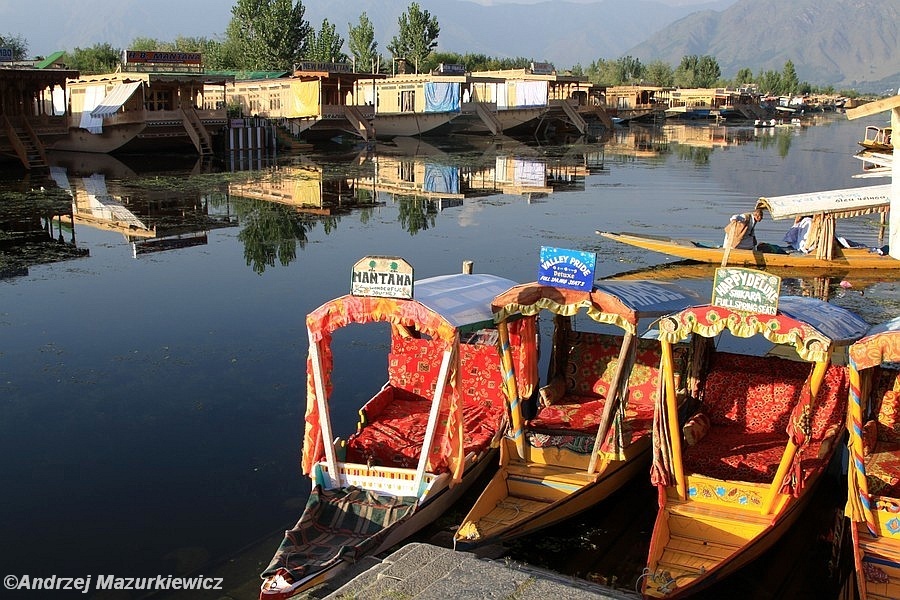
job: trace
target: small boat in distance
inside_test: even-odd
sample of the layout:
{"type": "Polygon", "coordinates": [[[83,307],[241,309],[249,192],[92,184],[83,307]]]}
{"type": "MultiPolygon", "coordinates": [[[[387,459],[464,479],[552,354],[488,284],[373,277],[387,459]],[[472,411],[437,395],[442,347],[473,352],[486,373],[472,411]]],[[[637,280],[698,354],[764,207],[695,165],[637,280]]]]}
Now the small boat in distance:
{"type": "MultiPolygon", "coordinates": [[[[650,464],[652,415],[660,367],[660,349],[657,340],[639,338],[638,326],[696,302],[697,294],[673,283],[649,281],[596,281],[591,291],[565,289],[533,282],[514,287],[494,300],[493,308],[502,338],[504,327],[533,322],[545,310],[554,316],[554,333],[547,384],[540,389],[540,405],[535,416],[527,420],[523,405],[533,394],[537,364],[536,347],[528,369],[513,368],[517,401],[512,417],[512,431],[501,440],[499,469],[464,519],[453,539],[458,550],[507,541],[537,531],[580,513],[610,495],[638,474],[645,473],[650,464]],[[590,320],[580,331],[575,331],[573,318],[583,311],[590,320]]],[[[684,352],[675,352],[682,365],[686,361],[684,352]]]]}
{"type": "MultiPolygon", "coordinates": [[[[647,566],[639,582],[644,598],[686,598],[729,576],[774,546],[804,510],[838,448],[846,409],[847,367],[831,363],[833,352],[860,338],[869,327],[862,319],[847,310],[811,297],[781,296],[772,313],[732,309],[713,304],[691,307],[658,322],[663,358],[663,388],[654,418],[654,460],[650,478],[659,490],[660,506],[651,538],[647,566]],[[673,345],[690,339],[692,360],[688,374],[680,379],[673,367],[673,345]],[[755,335],[775,344],[782,355],[747,351],[755,335]]],[[[758,271],[750,273],[775,291],[781,287],[777,277],[758,271]]],[[[733,274],[745,269],[719,269],[733,274]]]]}
{"type": "Polygon", "coordinates": [[[880,127],[871,125],[866,127],[864,138],[857,143],[865,150],[884,153],[892,153],[893,149],[892,140],[892,127],[880,127]]]}
{"type": "MultiPolygon", "coordinates": [[[[262,573],[261,600],[278,600],[298,594],[335,576],[345,565],[395,545],[441,516],[485,470],[496,464],[496,444],[506,425],[506,407],[497,341],[489,301],[516,283],[489,274],[456,274],[413,281],[412,270],[404,260],[392,257],[365,257],[354,266],[354,293],[329,301],[307,316],[309,351],[307,371],[307,405],[301,469],[312,479],[313,488],[306,507],[296,525],[287,532],[269,566],[262,573]],[[387,383],[361,408],[358,430],[345,441],[334,437],[331,417],[332,390],[341,391],[339,380],[333,379],[332,333],[348,325],[372,323],[390,325],[387,383]]],[[[518,339],[514,339],[509,354],[517,356],[518,339]]]]}
{"type": "MultiPolygon", "coordinates": [[[[854,246],[845,240],[836,237],[838,230],[836,224],[839,219],[875,213],[887,213],[890,206],[891,184],[772,197],[763,197],[758,200],[756,208],[768,210],[773,220],[792,219],[799,216],[812,215],[813,222],[805,244],[812,249],[807,253],[789,250],[773,244],[759,244],[755,250],[734,248],[728,252],[728,264],[763,269],[774,267],[865,269],[896,269],[900,262],[887,254],[881,246],[854,246]]],[[[597,234],[619,242],[677,257],[707,263],[721,263],[726,252],[721,243],[647,234],[606,232],[597,230],[597,234]]]]}
{"type": "Polygon", "coordinates": [[[853,544],[857,588],[861,600],[899,598],[900,594],[900,523],[896,517],[900,506],[900,387],[900,317],[870,328],[864,338],[851,345],[849,352],[850,384],[847,425],[849,436],[848,500],[845,513],[849,517],[853,544]]]}

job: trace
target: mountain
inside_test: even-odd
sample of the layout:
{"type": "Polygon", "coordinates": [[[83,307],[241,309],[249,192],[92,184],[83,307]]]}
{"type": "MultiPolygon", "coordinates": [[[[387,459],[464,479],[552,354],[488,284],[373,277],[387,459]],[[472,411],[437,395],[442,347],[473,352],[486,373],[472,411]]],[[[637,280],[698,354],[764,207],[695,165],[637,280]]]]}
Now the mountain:
{"type": "Polygon", "coordinates": [[[764,70],[781,72],[787,60],[792,60],[800,80],[819,85],[832,85],[839,89],[847,87],[869,92],[879,92],[900,86],[900,0],[741,0],[720,12],[709,10],[700,11],[674,22],[625,52],[645,63],[655,59],[662,59],[676,66],[684,55],[710,55],[717,59],[724,77],[733,77],[740,68],[750,68],[755,75],[764,70]]]}
{"type": "MultiPolygon", "coordinates": [[[[461,0],[418,0],[418,4],[437,18],[440,26],[438,50],[464,54],[469,52],[501,57],[525,57],[567,68],[577,64],[586,65],[599,58],[617,57],[622,51],[675,21],[701,9],[723,9],[736,0],[595,0],[565,1],[555,0],[524,4],[523,0],[483,3],[461,0]]],[[[123,50],[137,37],[173,41],[177,36],[222,38],[230,20],[233,3],[220,0],[155,0],[149,3],[142,0],[82,0],[62,3],[57,0],[31,0],[27,2],[0,2],[0,35],[23,35],[32,54],[44,56],[58,50],[90,47],[97,43],[107,43],[123,50]]],[[[398,18],[407,11],[412,0],[360,0],[352,2],[335,2],[331,0],[302,0],[306,19],[317,31],[326,17],[344,39],[348,37],[349,24],[357,24],[361,12],[366,12],[374,27],[380,53],[387,54],[386,45],[398,32],[398,18]]]]}
{"type": "MultiPolygon", "coordinates": [[[[648,0],[417,0],[420,6],[436,17],[440,26],[438,50],[502,57],[522,57],[555,64],[559,69],[630,55],[646,63],[660,58],[675,67],[685,55],[711,55],[717,59],[724,77],[731,78],[742,68],[750,68],[754,74],[764,70],[781,71],[788,59],[792,61],[800,79],[818,85],[854,88],[865,93],[900,87],[900,0],[648,0]]],[[[123,50],[137,36],[172,42],[178,36],[221,38],[231,18],[231,2],[220,0],[153,0],[105,0],[0,2],[0,35],[22,35],[32,54],[45,56],[51,52],[108,43],[123,50]]],[[[317,30],[326,17],[346,40],[349,24],[356,24],[363,11],[373,23],[380,53],[387,54],[386,46],[398,30],[398,19],[414,0],[356,0],[348,3],[329,0],[302,0],[306,20],[317,30]]]]}

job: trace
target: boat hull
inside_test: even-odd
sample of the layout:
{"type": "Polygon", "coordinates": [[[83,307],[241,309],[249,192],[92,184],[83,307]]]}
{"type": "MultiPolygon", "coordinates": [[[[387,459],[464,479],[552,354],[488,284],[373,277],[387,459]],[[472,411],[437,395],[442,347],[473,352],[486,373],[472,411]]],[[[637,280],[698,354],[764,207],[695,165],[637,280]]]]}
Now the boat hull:
{"type": "MultiPolygon", "coordinates": [[[[721,581],[761,556],[779,542],[801,515],[813,496],[824,470],[809,478],[799,498],[788,498],[773,515],[764,516],[747,508],[716,512],[722,507],[689,499],[681,502],[669,489],[666,506],[660,508],[651,538],[649,555],[651,564],[666,564],[665,569],[656,569],[669,575],[656,579],[650,571],[643,582],[643,597],[648,598],[687,598],[721,581]],[[687,556],[692,570],[701,571],[692,577],[669,567],[666,563],[672,556],[687,556]],[[675,533],[691,532],[697,537],[696,548],[691,547],[684,537],[675,533]],[[756,534],[734,545],[733,540],[752,530],[758,530],[756,534]]],[[[688,488],[699,481],[732,490],[754,487],[743,482],[724,481],[703,477],[688,477],[688,488]]]]}
{"type": "MultiPolygon", "coordinates": [[[[835,247],[833,259],[828,260],[820,259],[810,254],[780,254],[741,249],[733,249],[729,252],[727,262],[729,266],[749,267],[763,270],[769,267],[794,267],[806,269],[895,269],[900,267],[900,262],[890,256],[879,254],[868,249],[844,248],[835,247]]],[[[668,237],[597,231],[599,235],[615,241],[675,257],[706,263],[721,263],[724,255],[724,248],[703,247],[689,240],[670,238],[668,237]]]]}
{"type": "Polygon", "coordinates": [[[399,136],[413,137],[429,133],[449,123],[456,117],[458,113],[409,113],[405,114],[376,114],[373,120],[376,139],[388,139],[399,136]]]}
{"type": "MultiPolygon", "coordinates": [[[[435,521],[446,512],[467,492],[474,482],[480,479],[497,460],[497,449],[490,449],[467,467],[460,482],[450,487],[448,478],[440,478],[428,493],[427,499],[418,506],[409,518],[399,522],[378,534],[384,536],[382,542],[366,555],[379,554],[402,542],[435,521]]],[[[358,553],[308,575],[291,587],[290,592],[270,586],[264,581],[260,595],[260,600],[278,600],[291,597],[328,582],[339,576],[354,560],[358,560],[362,557],[358,553]]]]}
{"type": "MultiPolygon", "coordinates": [[[[475,539],[458,534],[454,541],[456,549],[467,550],[490,544],[507,542],[522,536],[528,535],[580,514],[608,497],[636,476],[647,471],[651,457],[650,437],[648,436],[628,449],[627,461],[610,461],[592,476],[585,471],[562,477],[550,465],[513,459],[500,467],[463,522],[459,530],[465,534],[467,522],[477,529],[481,526],[484,533],[475,539]],[[548,488],[559,497],[551,502],[541,502],[534,499],[538,495],[547,496],[548,488]],[[519,486],[521,497],[513,497],[513,485],[519,486]],[[487,523],[493,524],[489,528],[482,527],[487,523]],[[505,523],[498,527],[494,523],[505,523]]],[[[511,440],[504,439],[504,452],[516,452],[511,440]]]]}

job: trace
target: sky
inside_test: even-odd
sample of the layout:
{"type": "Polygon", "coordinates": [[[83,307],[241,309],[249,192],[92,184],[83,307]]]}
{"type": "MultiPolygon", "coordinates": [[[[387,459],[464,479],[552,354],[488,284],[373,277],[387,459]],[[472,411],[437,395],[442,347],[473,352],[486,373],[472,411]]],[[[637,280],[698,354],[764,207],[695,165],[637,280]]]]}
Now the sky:
{"type": "MultiPolygon", "coordinates": [[[[117,48],[124,48],[136,37],[147,37],[168,41],[180,36],[218,38],[223,34],[230,19],[235,0],[102,0],[0,0],[0,35],[25,38],[29,57],[46,56],[56,51],[90,47],[97,43],[108,43],[117,48]]],[[[384,0],[354,0],[348,3],[335,3],[331,0],[305,0],[306,18],[312,25],[331,15],[331,23],[342,26],[366,10],[373,22],[377,22],[379,7],[382,12],[393,2],[384,0]]],[[[468,0],[484,5],[553,3],[562,4],[562,0],[468,0]]],[[[669,6],[702,4],[705,0],[654,0],[669,6]]],[[[563,0],[567,3],[602,3],[603,0],[563,0]]],[[[434,0],[418,0],[424,9],[433,5],[434,0]]],[[[454,6],[447,0],[440,0],[440,8],[454,6]]],[[[413,0],[395,0],[399,6],[406,6],[413,0]]]]}

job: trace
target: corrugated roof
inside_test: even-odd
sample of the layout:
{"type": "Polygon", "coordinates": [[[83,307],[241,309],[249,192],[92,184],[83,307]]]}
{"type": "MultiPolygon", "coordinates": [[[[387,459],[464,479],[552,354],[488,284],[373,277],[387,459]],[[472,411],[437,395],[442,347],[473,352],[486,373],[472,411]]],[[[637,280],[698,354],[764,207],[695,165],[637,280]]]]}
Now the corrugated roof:
{"type": "Polygon", "coordinates": [[[48,56],[43,60],[36,63],[34,68],[43,69],[47,68],[58,60],[64,56],[65,52],[63,51],[58,51],[53,53],[48,56]]]}

